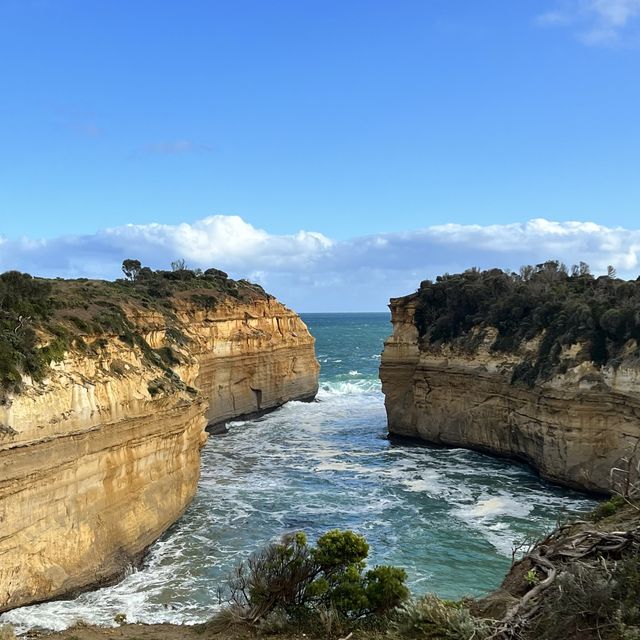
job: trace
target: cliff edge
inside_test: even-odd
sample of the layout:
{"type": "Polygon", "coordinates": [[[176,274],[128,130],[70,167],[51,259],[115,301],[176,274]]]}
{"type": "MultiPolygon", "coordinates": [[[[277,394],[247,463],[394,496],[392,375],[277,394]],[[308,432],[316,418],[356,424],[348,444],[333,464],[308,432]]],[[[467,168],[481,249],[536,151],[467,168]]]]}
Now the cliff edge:
{"type": "Polygon", "coordinates": [[[181,514],[194,496],[199,475],[200,451],[206,440],[205,426],[275,408],[290,400],[310,400],[316,395],[319,369],[314,353],[314,340],[299,317],[257,286],[244,281],[235,282],[217,269],[198,274],[183,268],[174,273],[145,270],[124,282],[43,280],[14,272],[0,275],[1,380],[0,419],[0,611],[69,594],[116,579],[181,514]]]}
{"type": "Polygon", "coordinates": [[[418,438],[437,444],[472,448],[525,461],[550,480],[581,489],[607,494],[616,482],[616,470],[637,454],[640,429],[640,282],[619,280],[609,277],[593,278],[583,264],[570,274],[555,261],[509,274],[499,270],[467,272],[423,282],[416,293],[391,300],[393,335],[385,342],[380,371],[390,433],[418,438]]]}

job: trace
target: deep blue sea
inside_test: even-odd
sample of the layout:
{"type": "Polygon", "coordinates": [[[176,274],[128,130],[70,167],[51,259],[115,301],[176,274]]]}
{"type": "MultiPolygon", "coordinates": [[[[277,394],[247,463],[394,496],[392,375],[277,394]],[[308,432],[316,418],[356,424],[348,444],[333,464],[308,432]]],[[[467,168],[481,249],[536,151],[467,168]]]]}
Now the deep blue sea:
{"type": "Polygon", "coordinates": [[[316,353],[321,365],[321,387],[316,403],[292,402],[261,419],[231,423],[228,435],[211,436],[203,452],[201,480],[197,496],[182,518],[151,548],[141,569],[131,571],[120,584],[81,595],[74,600],[53,602],[15,610],[0,617],[1,621],[14,623],[19,630],[36,627],[62,629],[78,621],[111,625],[116,614],[125,613],[128,621],[201,623],[217,609],[217,587],[235,564],[257,548],[285,532],[304,529],[312,539],[329,528],[351,528],[365,535],[371,546],[370,564],[391,563],[406,568],[412,590],[418,594],[430,591],[451,598],[482,593],[498,586],[510,564],[513,543],[547,532],[561,518],[593,507],[591,498],[542,482],[528,467],[469,451],[393,442],[387,438],[384,405],[377,374],[383,342],[392,330],[388,313],[374,314],[307,314],[302,316],[316,340],[316,353]]]}

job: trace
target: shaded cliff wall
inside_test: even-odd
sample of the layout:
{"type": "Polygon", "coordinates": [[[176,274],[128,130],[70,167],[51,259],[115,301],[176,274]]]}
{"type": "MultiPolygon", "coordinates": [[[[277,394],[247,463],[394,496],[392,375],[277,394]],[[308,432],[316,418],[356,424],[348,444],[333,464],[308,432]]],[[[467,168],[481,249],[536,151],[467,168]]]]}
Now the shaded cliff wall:
{"type": "MultiPolygon", "coordinates": [[[[415,319],[416,303],[415,295],[391,300],[393,335],[385,342],[380,371],[390,433],[420,438],[431,443],[472,448],[525,460],[548,479],[573,487],[599,492],[609,492],[611,485],[610,472],[630,453],[640,437],[640,369],[631,364],[597,367],[590,361],[582,362],[532,387],[512,383],[513,370],[521,363],[534,358],[540,337],[522,345],[514,353],[496,352],[491,349],[497,332],[485,329],[471,350],[447,344],[435,346],[419,340],[415,319]]],[[[575,345],[565,350],[568,360],[579,345],[575,345]]]]}
{"type": "Polygon", "coordinates": [[[263,296],[244,302],[226,299],[208,310],[186,301],[176,303],[171,328],[163,314],[133,304],[124,310],[130,322],[144,339],[146,354],[115,335],[84,336],[91,349],[89,353],[67,352],[39,384],[25,378],[24,390],[0,407],[0,611],[29,603],[65,595],[114,579],[181,515],[193,497],[199,476],[200,450],[206,440],[205,424],[275,407],[291,399],[312,399],[317,391],[318,368],[311,335],[299,317],[272,298],[263,296]],[[172,369],[168,369],[157,354],[171,345],[172,369]],[[167,337],[180,326],[180,345],[167,337]]]}

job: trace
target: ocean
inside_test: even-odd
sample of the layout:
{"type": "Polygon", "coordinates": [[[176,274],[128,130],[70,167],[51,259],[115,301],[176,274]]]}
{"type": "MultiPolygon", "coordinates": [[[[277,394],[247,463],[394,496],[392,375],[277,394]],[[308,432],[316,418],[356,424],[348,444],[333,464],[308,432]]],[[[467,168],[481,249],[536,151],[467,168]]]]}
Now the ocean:
{"type": "Polygon", "coordinates": [[[21,608],[0,616],[0,622],[11,622],[19,632],[35,628],[61,630],[79,621],[110,626],[117,614],[125,613],[129,622],[197,623],[206,620],[219,607],[218,588],[234,565],[264,544],[289,531],[304,530],[312,540],[331,528],[350,528],[365,535],[371,546],[369,564],[389,563],[406,568],[413,593],[433,592],[447,598],[481,594],[498,586],[511,562],[513,546],[549,531],[558,521],[594,507],[592,498],[542,481],[527,466],[461,449],[448,449],[391,440],[387,438],[384,402],[377,374],[384,340],[391,332],[389,313],[368,314],[302,314],[316,340],[316,353],[321,365],[320,390],[315,403],[292,402],[259,419],[230,423],[228,434],[211,436],[203,451],[201,480],[196,497],[183,516],[151,547],[141,567],[130,571],[119,584],[80,595],[74,599],[21,608]]]}

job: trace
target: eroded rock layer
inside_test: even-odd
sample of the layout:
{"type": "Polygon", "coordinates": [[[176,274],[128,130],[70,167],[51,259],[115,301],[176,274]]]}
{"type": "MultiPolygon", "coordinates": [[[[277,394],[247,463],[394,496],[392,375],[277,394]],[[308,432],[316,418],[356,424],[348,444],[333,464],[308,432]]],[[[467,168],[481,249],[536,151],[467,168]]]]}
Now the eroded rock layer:
{"type": "MultiPolygon", "coordinates": [[[[454,343],[433,345],[420,340],[415,319],[417,301],[415,295],[391,300],[393,335],[385,342],[380,371],[390,433],[420,438],[431,443],[477,449],[526,461],[547,478],[566,485],[597,492],[608,492],[612,486],[612,470],[626,466],[624,458],[633,457],[640,433],[640,370],[631,363],[597,367],[591,361],[584,361],[531,387],[512,383],[514,368],[535,357],[537,339],[510,352],[492,350],[496,332],[485,328],[472,347],[461,348],[454,343]]],[[[623,482],[622,473],[614,471],[614,481],[623,482]]],[[[567,359],[577,347],[567,347],[567,359]]]]}
{"type": "Polygon", "coordinates": [[[23,392],[6,399],[0,410],[0,611],[67,594],[114,579],[180,516],[194,495],[199,476],[200,450],[206,440],[205,425],[258,411],[274,408],[291,399],[310,400],[317,391],[318,364],[315,358],[313,340],[300,318],[273,298],[261,295],[247,301],[227,299],[209,308],[178,299],[171,313],[171,327],[165,314],[134,305],[124,309],[129,322],[144,339],[144,351],[117,335],[83,336],[90,349],[84,353],[71,349],[40,383],[26,379],[23,392]],[[171,368],[164,366],[158,353],[171,359],[171,368]]]}

